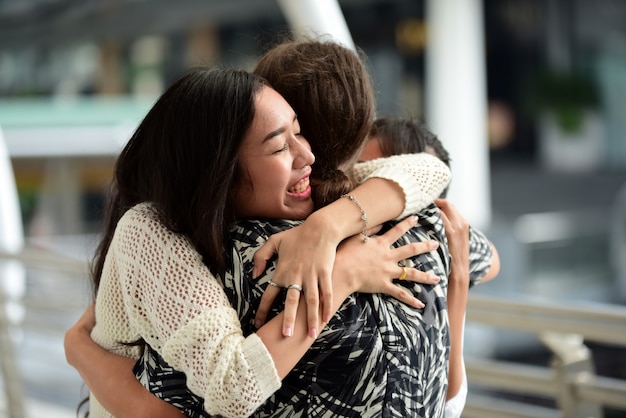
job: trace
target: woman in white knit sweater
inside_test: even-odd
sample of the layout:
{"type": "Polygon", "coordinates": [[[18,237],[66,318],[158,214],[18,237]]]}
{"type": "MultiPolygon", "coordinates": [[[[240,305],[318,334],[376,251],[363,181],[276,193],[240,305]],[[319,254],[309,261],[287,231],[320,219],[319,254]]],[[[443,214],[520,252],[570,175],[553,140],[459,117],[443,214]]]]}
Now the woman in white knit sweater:
{"type": "MultiPolygon", "coordinates": [[[[304,307],[297,309],[296,326],[286,331],[279,316],[245,339],[242,335],[237,316],[210,271],[221,271],[229,255],[224,252],[223,239],[229,226],[237,217],[266,216],[258,199],[263,198],[243,157],[277,164],[275,160],[286,159],[291,163],[277,166],[289,168],[278,206],[283,212],[278,216],[289,218],[305,216],[313,207],[308,182],[313,158],[300,134],[295,114],[276,93],[240,71],[195,71],[182,79],[166,92],[144,120],[118,160],[106,231],[95,266],[97,297],[96,313],[97,324],[91,336],[103,347],[131,358],[137,358],[141,351],[129,344],[141,339],[158,352],[171,364],[188,373],[188,384],[205,396],[205,406],[210,413],[232,416],[246,416],[280,385],[280,380],[304,353],[323,324],[316,320],[318,311],[306,318],[304,307]],[[250,149],[247,143],[252,131],[259,143],[250,149]],[[259,138],[259,132],[273,124],[274,128],[259,138]],[[280,329],[293,337],[282,339],[280,329]],[[252,195],[257,206],[248,207],[252,195]],[[307,332],[307,323],[314,333],[307,332]]],[[[335,310],[345,297],[356,290],[387,293],[415,306],[423,305],[406,292],[391,284],[391,279],[404,273],[397,263],[427,245],[390,250],[389,245],[410,225],[408,221],[390,233],[376,239],[368,246],[350,244],[338,253],[333,275],[346,280],[332,280],[332,288],[321,290],[325,301],[324,318],[335,310]],[[373,263],[369,260],[382,257],[387,263],[373,263]],[[327,296],[330,290],[335,294],[331,305],[327,296]]],[[[447,183],[449,172],[435,162],[428,161],[419,175],[437,177],[441,186],[430,193],[405,193],[396,184],[377,179],[370,180],[370,186],[391,196],[384,202],[356,189],[353,193],[370,213],[370,223],[380,223],[386,218],[375,209],[383,207],[394,215],[401,214],[405,196],[434,197],[447,183]]],[[[337,213],[345,215],[345,221],[332,231],[337,242],[364,229],[359,210],[346,198],[311,217],[309,224],[322,228],[337,213]]],[[[91,416],[108,416],[92,397],[91,416]]],[[[406,278],[412,280],[430,280],[411,269],[406,278]]],[[[291,287],[287,296],[300,301],[298,287],[291,287]]],[[[93,387],[107,382],[86,377],[87,383],[93,387]]],[[[269,171],[259,172],[260,181],[268,178],[269,171]]]]}

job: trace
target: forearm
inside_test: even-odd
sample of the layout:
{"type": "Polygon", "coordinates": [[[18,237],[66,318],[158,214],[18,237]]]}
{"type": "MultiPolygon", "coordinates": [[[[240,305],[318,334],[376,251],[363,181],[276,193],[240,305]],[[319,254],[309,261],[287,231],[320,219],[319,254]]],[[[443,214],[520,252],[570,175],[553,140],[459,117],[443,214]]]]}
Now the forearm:
{"type": "MultiPolygon", "coordinates": [[[[97,398],[101,405],[118,418],[177,418],[185,416],[182,412],[172,405],[158,398],[141,385],[132,372],[134,361],[127,362],[117,361],[123,357],[114,356],[107,352],[115,361],[107,362],[111,370],[118,370],[119,376],[105,380],[90,379],[89,386],[93,395],[97,398]]],[[[106,370],[108,374],[112,374],[110,370],[106,370]]]]}
{"type": "Polygon", "coordinates": [[[399,185],[393,181],[380,178],[373,178],[364,182],[349,193],[356,199],[361,208],[353,201],[347,198],[342,198],[313,213],[304,223],[330,240],[337,244],[346,238],[363,232],[366,224],[362,217],[361,207],[367,218],[367,227],[373,227],[398,217],[405,208],[405,194],[399,185]]]}
{"type": "Polygon", "coordinates": [[[118,418],[157,417],[167,418],[172,417],[181,417],[182,413],[176,408],[157,398],[141,385],[132,371],[135,360],[110,353],[98,345],[86,335],[72,339],[73,348],[69,350],[73,353],[67,358],[70,363],[79,373],[92,394],[97,398],[101,405],[118,418]]]}
{"type": "MultiPolygon", "coordinates": [[[[264,325],[256,332],[266,346],[272,357],[279,376],[281,380],[291,371],[312,345],[316,339],[308,335],[307,322],[306,303],[304,297],[300,297],[299,305],[296,316],[296,320],[292,337],[284,337],[282,333],[282,323],[284,312],[282,312],[264,325]]],[[[333,301],[332,311],[336,312],[344,301],[354,290],[353,286],[346,280],[333,280],[333,292],[334,296],[333,301]]],[[[316,328],[321,330],[326,324],[320,320],[322,317],[320,309],[319,321],[316,328]]]]}
{"type": "Polygon", "coordinates": [[[464,374],[463,347],[464,327],[469,285],[468,280],[455,280],[453,274],[460,274],[469,277],[468,270],[462,270],[455,273],[453,269],[450,277],[447,297],[450,335],[451,346],[450,350],[449,369],[449,379],[447,395],[448,400],[457,394],[461,386],[464,374]]]}
{"type": "MultiPolygon", "coordinates": [[[[351,169],[349,174],[356,183],[361,183],[350,194],[356,197],[367,216],[370,227],[414,213],[428,206],[439,196],[449,183],[451,175],[448,167],[436,157],[423,153],[399,155],[358,164],[351,169]]],[[[317,211],[308,218],[317,221],[318,227],[330,228],[329,223],[334,227],[334,239],[339,240],[363,231],[360,209],[347,199],[341,199],[317,211]]]]}
{"type": "MultiPolygon", "coordinates": [[[[350,194],[356,197],[363,207],[367,215],[369,226],[372,227],[397,218],[403,211],[405,207],[405,194],[401,187],[395,182],[387,179],[379,178],[370,178],[355,188],[350,194]]],[[[352,232],[352,235],[362,231],[363,223],[361,220],[361,225],[357,225],[356,230],[353,225],[351,230],[345,232],[352,232]]],[[[360,211],[357,217],[357,221],[360,220],[360,211]]]]}
{"type": "Polygon", "coordinates": [[[356,183],[362,183],[371,178],[386,179],[397,185],[404,196],[403,206],[398,216],[392,219],[400,219],[417,212],[433,203],[435,199],[439,197],[448,185],[451,177],[450,169],[438,158],[426,153],[419,154],[408,154],[396,155],[385,158],[368,161],[357,164],[350,170],[349,174],[356,183]]]}

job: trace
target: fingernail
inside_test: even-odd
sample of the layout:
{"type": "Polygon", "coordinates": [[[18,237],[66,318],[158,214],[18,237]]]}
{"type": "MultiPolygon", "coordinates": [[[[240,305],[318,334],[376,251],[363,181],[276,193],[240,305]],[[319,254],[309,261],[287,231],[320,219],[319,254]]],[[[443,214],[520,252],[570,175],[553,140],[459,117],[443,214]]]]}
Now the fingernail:
{"type": "Polygon", "coordinates": [[[315,338],[317,338],[317,330],[316,328],[312,328],[309,332],[310,337],[315,338]]]}
{"type": "Polygon", "coordinates": [[[413,225],[417,224],[418,218],[416,215],[412,215],[410,219],[410,221],[413,225]]]}
{"type": "Polygon", "coordinates": [[[425,307],[425,304],[422,302],[418,300],[415,305],[416,305],[417,308],[421,309],[425,307]]]}
{"type": "Polygon", "coordinates": [[[431,249],[433,250],[438,248],[439,244],[437,241],[431,240],[429,244],[431,249]]]}
{"type": "Polygon", "coordinates": [[[440,279],[439,276],[433,274],[429,274],[429,277],[431,281],[435,283],[439,282],[440,279]]]}
{"type": "Polygon", "coordinates": [[[263,324],[264,323],[260,320],[255,320],[255,326],[257,329],[261,327],[263,324]]]}
{"type": "Polygon", "coordinates": [[[293,335],[293,331],[291,327],[285,327],[283,330],[283,335],[287,337],[291,337],[293,335]]]}
{"type": "Polygon", "coordinates": [[[258,269],[256,266],[254,266],[252,272],[252,278],[255,279],[257,278],[259,274],[258,269]]]}

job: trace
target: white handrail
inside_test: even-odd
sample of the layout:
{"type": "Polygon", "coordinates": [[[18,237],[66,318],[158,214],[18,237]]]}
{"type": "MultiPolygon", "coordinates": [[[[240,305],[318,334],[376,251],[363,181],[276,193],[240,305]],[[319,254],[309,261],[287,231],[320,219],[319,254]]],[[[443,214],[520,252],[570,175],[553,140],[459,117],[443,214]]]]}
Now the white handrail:
{"type": "MultiPolygon", "coordinates": [[[[525,299],[511,299],[471,294],[468,301],[467,320],[510,330],[529,331],[535,333],[553,353],[552,367],[528,366],[501,361],[466,358],[466,364],[469,383],[505,392],[531,394],[539,397],[555,399],[561,412],[543,408],[538,416],[602,417],[601,407],[606,406],[626,409],[626,380],[597,376],[593,369],[591,351],[584,344],[584,340],[626,346],[626,307],[614,305],[591,303],[571,305],[554,302],[543,302],[525,299]]],[[[470,395],[466,409],[468,417],[478,416],[521,417],[532,416],[520,412],[520,402],[500,402],[497,406],[485,404],[482,400],[474,401],[470,395]]]]}
{"type": "Polygon", "coordinates": [[[26,248],[18,254],[0,250],[0,259],[20,261],[26,265],[33,266],[41,266],[53,269],[59,271],[74,273],[86,273],[88,270],[88,262],[77,259],[52,253],[51,251],[33,248],[26,248]]]}
{"type": "MultiPolygon", "coordinates": [[[[22,265],[11,260],[4,260],[0,265],[0,366],[4,379],[4,389],[11,418],[21,418],[25,415],[22,399],[22,384],[16,363],[13,359],[13,349],[9,329],[11,325],[11,319],[19,319],[23,311],[10,298],[19,297],[24,290],[25,272],[22,265]],[[8,307],[14,308],[9,311],[8,307]]],[[[10,159],[1,128],[0,129],[0,250],[14,254],[22,250],[24,243],[24,238],[20,208],[15,180],[10,159]]]]}
{"type": "Polygon", "coordinates": [[[582,335],[585,339],[598,342],[617,344],[626,346],[626,307],[615,305],[576,302],[568,305],[557,302],[541,302],[528,299],[516,299],[470,294],[468,304],[467,316],[468,320],[503,328],[540,333],[550,331],[564,333],[572,333],[582,335]]]}

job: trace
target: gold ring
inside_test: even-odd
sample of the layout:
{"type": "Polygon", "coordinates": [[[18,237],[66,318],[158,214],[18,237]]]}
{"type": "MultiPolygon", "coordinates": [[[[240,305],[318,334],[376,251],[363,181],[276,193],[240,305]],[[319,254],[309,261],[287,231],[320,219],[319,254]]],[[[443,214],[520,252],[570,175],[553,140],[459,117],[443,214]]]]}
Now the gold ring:
{"type": "Polygon", "coordinates": [[[402,272],[400,276],[399,275],[399,280],[403,280],[405,279],[407,275],[407,271],[406,266],[402,266],[402,272]]]}

